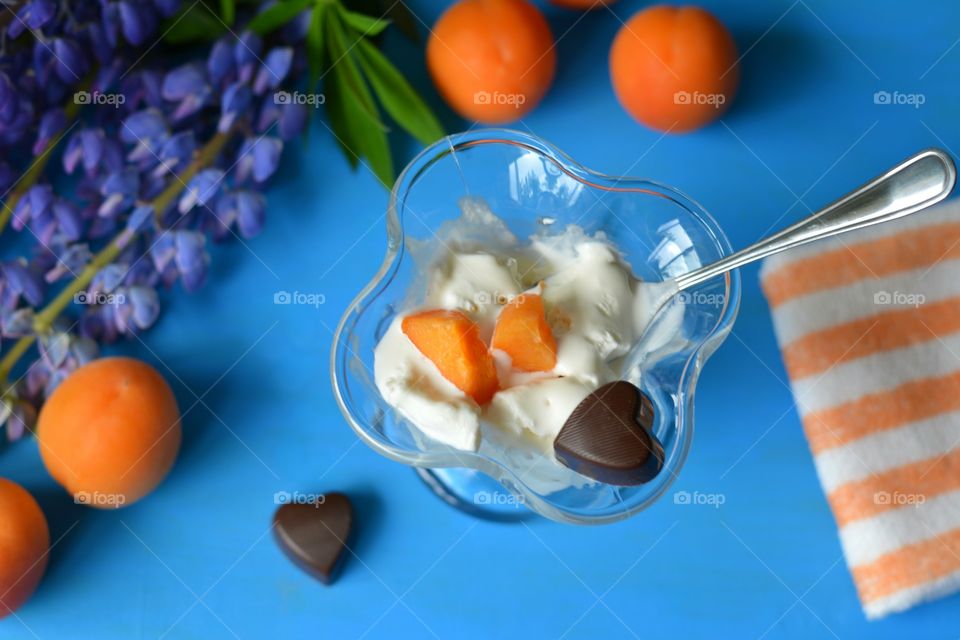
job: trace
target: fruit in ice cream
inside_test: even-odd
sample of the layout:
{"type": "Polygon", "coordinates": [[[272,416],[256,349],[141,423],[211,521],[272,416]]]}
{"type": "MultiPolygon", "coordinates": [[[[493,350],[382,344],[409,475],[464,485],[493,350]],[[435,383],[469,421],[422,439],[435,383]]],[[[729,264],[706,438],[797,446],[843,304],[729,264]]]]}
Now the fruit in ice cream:
{"type": "Polygon", "coordinates": [[[407,316],[402,321],[402,331],[417,348],[422,353],[438,368],[443,376],[480,405],[489,401],[498,388],[497,375],[493,359],[484,343],[479,336],[476,323],[460,311],[441,310],[426,311],[407,316]]]}
{"type": "Polygon", "coordinates": [[[531,372],[552,370],[556,366],[557,356],[557,344],[547,320],[542,297],[537,294],[522,294],[506,304],[499,313],[492,339],[492,348],[501,350],[510,357],[512,366],[522,371],[531,372]]]}
{"type": "MultiPolygon", "coordinates": [[[[463,199],[461,217],[446,224],[431,241],[406,240],[418,273],[402,312],[397,314],[379,339],[374,354],[374,381],[384,400],[416,428],[411,434],[470,452],[501,445],[505,438],[515,445],[542,452],[552,451],[553,441],[577,405],[600,386],[623,378],[638,384],[640,372],[634,351],[658,307],[664,284],[644,282],[634,276],[626,260],[603,233],[588,233],[576,225],[560,228],[549,227],[521,242],[481,200],[463,199]]],[[[664,318],[663,324],[677,329],[679,318],[664,318]]],[[[668,311],[682,314],[682,303],[668,311]]]]}

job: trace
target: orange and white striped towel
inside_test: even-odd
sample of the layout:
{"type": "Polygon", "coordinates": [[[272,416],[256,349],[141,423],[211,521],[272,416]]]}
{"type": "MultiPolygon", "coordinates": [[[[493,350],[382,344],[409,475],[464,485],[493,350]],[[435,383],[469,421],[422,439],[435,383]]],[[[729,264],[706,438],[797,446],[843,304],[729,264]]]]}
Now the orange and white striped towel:
{"type": "Polygon", "coordinates": [[[762,285],[772,311],[776,333],[817,471],[840,530],[841,543],[867,617],[876,618],[960,590],[960,199],[906,218],[806,246],[766,259],[761,272],[762,285]]]}

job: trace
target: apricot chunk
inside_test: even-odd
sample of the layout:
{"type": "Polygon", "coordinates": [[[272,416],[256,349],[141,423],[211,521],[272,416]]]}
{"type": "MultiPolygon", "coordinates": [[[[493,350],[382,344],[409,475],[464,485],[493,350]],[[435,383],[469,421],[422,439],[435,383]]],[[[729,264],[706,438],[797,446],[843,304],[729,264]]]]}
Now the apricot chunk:
{"type": "Polygon", "coordinates": [[[482,406],[490,400],[499,387],[494,361],[480,335],[476,323],[461,312],[441,309],[424,311],[404,317],[401,324],[402,330],[420,352],[433,362],[444,377],[482,406]]]}
{"type": "Polygon", "coordinates": [[[523,371],[549,371],[555,367],[557,359],[557,344],[547,320],[542,297],[537,294],[522,294],[507,304],[501,311],[496,324],[492,340],[492,347],[505,352],[510,356],[514,367],[523,371]]]}

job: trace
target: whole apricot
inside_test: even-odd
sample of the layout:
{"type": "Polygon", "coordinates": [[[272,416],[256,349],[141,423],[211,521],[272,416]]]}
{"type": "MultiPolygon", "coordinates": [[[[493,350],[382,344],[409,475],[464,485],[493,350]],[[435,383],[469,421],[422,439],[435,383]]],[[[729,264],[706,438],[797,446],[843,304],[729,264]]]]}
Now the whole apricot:
{"type": "Polygon", "coordinates": [[[538,9],[526,0],[461,0],[450,7],[437,21],[428,40],[426,53],[429,72],[442,97],[457,112],[465,118],[489,124],[501,124],[517,120],[533,109],[547,92],[555,75],[556,59],[553,36],[545,19],[538,9]]]}
{"type": "Polygon", "coordinates": [[[713,15],[698,7],[676,7],[660,5],[640,11],[623,26],[615,37],[610,53],[610,75],[615,92],[624,109],[641,123],[656,130],[674,132],[687,132],[703,126],[721,115],[730,105],[739,81],[738,55],[735,43],[728,30],[713,15]]]}
{"type": "Polygon", "coordinates": [[[131,358],[114,357],[96,360],[74,371],[55,390],[43,406],[38,418],[37,437],[43,462],[50,473],[78,502],[101,508],[116,508],[134,503],[152,491],[166,475],[175,461],[181,441],[180,414],[172,391],[162,376],[151,366],[131,358]]]}
{"type": "Polygon", "coordinates": [[[0,478],[0,619],[16,610],[32,595],[41,580],[46,568],[50,541],[47,521],[37,502],[23,487],[9,480],[0,478]]]}

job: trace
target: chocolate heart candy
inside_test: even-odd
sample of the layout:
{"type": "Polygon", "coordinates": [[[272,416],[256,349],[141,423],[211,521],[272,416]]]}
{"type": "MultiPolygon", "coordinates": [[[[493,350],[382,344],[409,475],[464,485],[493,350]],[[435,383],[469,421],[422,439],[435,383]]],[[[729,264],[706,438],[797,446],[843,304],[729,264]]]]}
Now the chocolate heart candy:
{"type": "Polygon", "coordinates": [[[608,484],[626,486],[643,484],[655,478],[663,466],[664,452],[662,445],[653,434],[654,412],[652,401],[638,388],[628,381],[616,381],[602,386],[581,401],[565,423],[554,442],[555,453],[563,464],[583,475],[608,484]]]}
{"type": "Polygon", "coordinates": [[[309,503],[290,503],[282,505],[274,514],[274,532],[276,540],[283,551],[296,565],[325,584],[330,584],[333,580],[352,528],[353,512],[349,499],[341,493],[330,493],[324,495],[322,500],[309,503]]]}

